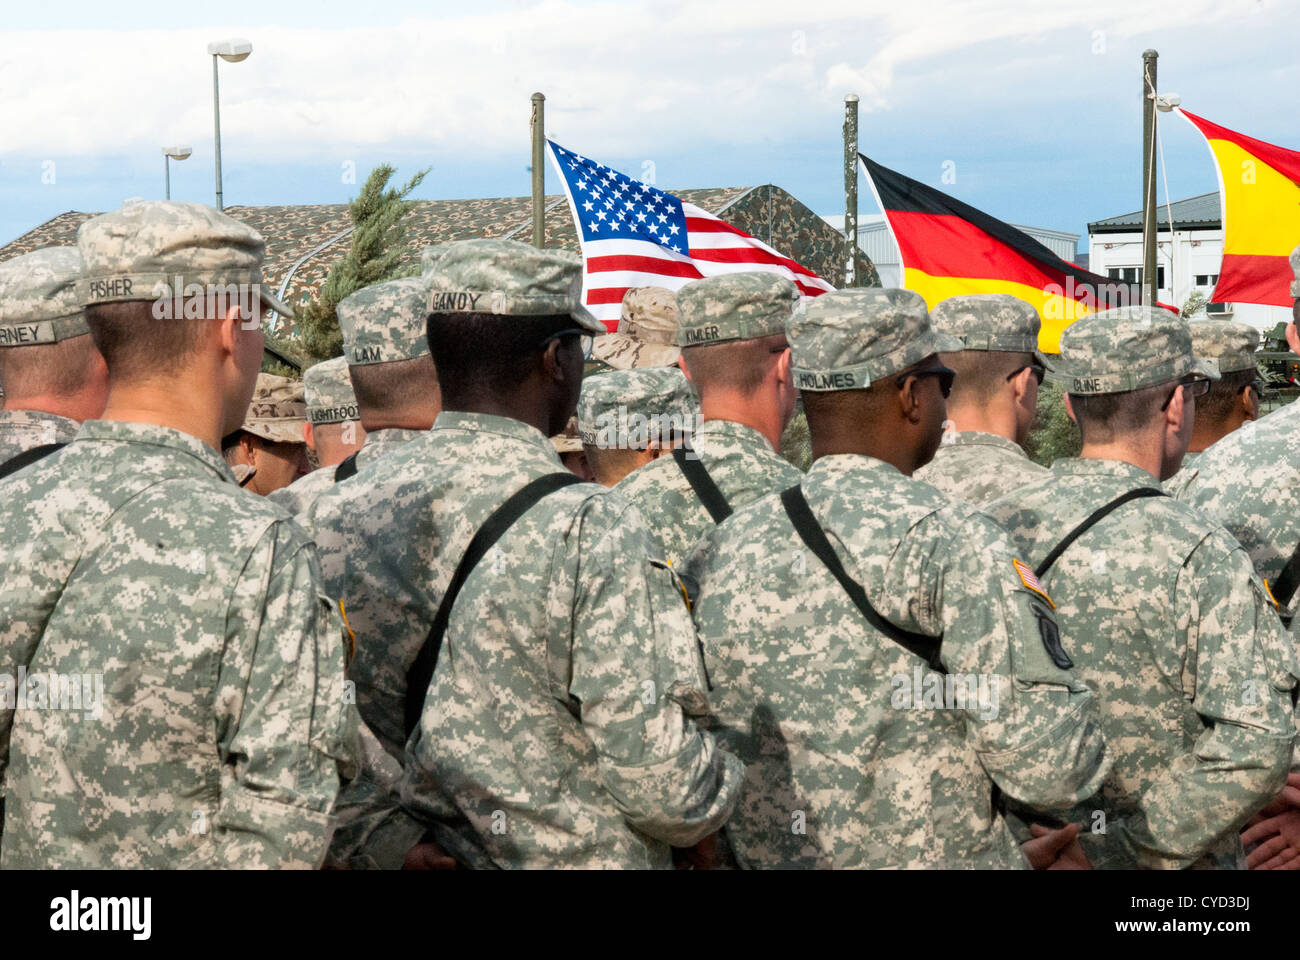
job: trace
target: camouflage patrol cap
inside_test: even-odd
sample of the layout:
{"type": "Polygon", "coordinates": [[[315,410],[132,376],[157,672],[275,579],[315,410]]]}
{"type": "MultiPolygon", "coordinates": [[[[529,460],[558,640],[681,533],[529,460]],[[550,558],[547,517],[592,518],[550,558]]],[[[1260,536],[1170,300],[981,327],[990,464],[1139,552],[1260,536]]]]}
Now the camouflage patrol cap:
{"type": "Polygon", "coordinates": [[[1290,293],[1293,298],[1300,299],[1300,244],[1290,253],[1290,263],[1293,273],[1294,278],[1290,287],[1290,293]]]}
{"type": "Polygon", "coordinates": [[[241,429],[254,435],[273,442],[305,442],[302,429],[306,419],[306,411],[303,382],[266,373],[259,373],[254,392],[241,429]]]}
{"type": "Polygon", "coordinates": [[[789,280],[769,272],[750,271],[725,274],[688,282],[677,293],[679,320],[676,343],[681,347],[697,346],[726,341],[756,339],[781,333],[800,303],[799,289],[789,280]]]}
{"type": "Polygon", "coordinates": [[[623,447],[643,425],[660,424],[658,428],[646,435],[646,440],[667,436],[671,432],[682,435],[693,431],[699,407],[693,388],[680,369],[671,365],[611,371],[583,379],[577,410],[579,436],[584,444],[604,447],[610,440],[623,447]]]}
{"type": "Polygon", "coordinates": [[[1196,356],[1206,358],[1215,362],[1221,374],[1257,369],[1255,354],[1259,344],[1259,331],[1244,323],[1218,319],[1206,319],[1189,323],[1192,342],[1192,351],[1196,356]]]}
{"type": "Polygon", "coordinates": [[[680,358],[680,349],[677,345],[678,313],[676,298],[672,291],[662,287],[629,288],[623,297],[620,321],[616,332],[600,338],[593,346],[592,357],[618,369],[673,365],[680,358]]]}
{"type": "Polygon", "coordinates": [[[875,381],[895,374],[936,353],[961,351],[962,341],[932,328],[925,301],[917,294],[906,289],[854,288],[821,294],[789,322],[787,329],[792,351],[795,387],[807,391],[863,390],[875,381]]]}
{"type": "Polygon", "coordinates": [[[356,292],[338,303],[337,314],[344,343],[344,354],[351,365],[364,365],[412,359],[430,354],[426,334],[426,283],[422,277],[408,277],[371,285],[356,292]]]}
{"type": "Polygon", "coordinates": [[[157,201],[130,203],[115,211],[89,220],[78,229],[78,247],[85,264],[85,276],[79,287],[81,303],[86,306],[102,303],[148,300],[173,300],[211,293],[244,303],[251,314],[256,316],[260,304],[290,319],[294,314],[263,285],[262,270],[265,246],[261,233],[205,204],[193,202],[157,201]]]}
{"type": "Polygon", "coordinates": [[[83,275],[83,260],[76,247],[47,247],[0,263],[0,348],[52,343],[89,333],[77,287],[83,275]]]}
{"type": "Polygon", "coordinates": [[[582,451],[582,443],[578,433],[577,418],[576,415],[570,417],[563,432],[550,438],[552,444],[557,454],[577,453],[582,451]]]}
{"type": "Polygon", "coordinates": [[[576,254],[537,247],[521,242],[497,238],[448,242],[440,258],[425,276],[429,285],[427,312],[441,314],[487,313],[505,316],[541,316],[568,315],[584,330],[594,335],[607,333],[605,326],[593,317],[581,301],[582,261],[576,254]]]}
{"type": "Polygon", "coordinates": [[[427,274],[437,263],[449,244],[446,243],[440,243],[427,246],[421,251],[421,275],[427,274]]]}
{"type": "Polygon", "coordinates": [[[1062,335],[1057,375],[1068,393],[1080,395],[1123,393],[1177,380],[1191,374],[1220,379],[1215,363],[1194,355],[1189,324],[1165,309],[1144,305],[1116,308],[1083,316],[1066,328],[1062,335]]]}
{"type": "Polygon", "coordinates": [[[360,416],[351,381],[346,357],[338,357],[316,364],[305,371],[303,377],[306,417],[314,426],[359,420],[360,416]]]}
{"type": "Polygon", "coordinates": [[[930,319],[935,328],[962,341],[964,351],[1000,351],[1031,354],[1049,370],[1052,364],[1038,349],[1040,318],[1034,306],[1019,298],[1008,294],[957,295],[943,300],[930,311],[930,319]]]}

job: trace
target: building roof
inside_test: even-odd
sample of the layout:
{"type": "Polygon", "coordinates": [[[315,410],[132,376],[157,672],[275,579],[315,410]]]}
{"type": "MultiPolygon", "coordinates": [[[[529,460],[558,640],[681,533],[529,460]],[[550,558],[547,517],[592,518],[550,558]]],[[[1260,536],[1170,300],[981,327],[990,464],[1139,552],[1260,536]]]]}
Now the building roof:
{"type": "MultiPolygon", "coordinates": [[[[263,280],[277,290],[290,277],[283,299],[291,307],[315,296],[333,264],[346,252],[351,225],[347,203],[287,206],[227,206],[224,212],[258,230],[267,241],[263,280]]],[[[729,221],[836,284],[842,281],[844,242],[840,234],[787,192],[773,185],[678,190],[675,196],[729,221]]],[[[531,239],[531,197],[417,201],[400,223],[404,230],[402,265],[418,265],[422,249],[431,244],[471,238],[500,238],[531,239]]],[[[57,216],[0,248],[0,262],[50,245],[74,245],[79,225],[99,214],[70,211],[57,216]]],[[[563,195],[546,196],[545,245],[577,251],[578,245],[570,211],[563,195]]],[[[879,282],[869,260],[863,256],[858,273],[869,282],[879,282]]]]}
{"type": "MultiPolygon", "coordinates": [[[[1221,227],[1221,209],[1219,192],[1215,191],[1175,201],[1168,206],[1160,204],[1157,211],[1157,230],[1169,228],[1169,210],[1172,209],[1175,229],[1216,229],[1221,227]]],[[[1138,210],[1088,223],[1089,234],[1140,231],[1142,227],[1142,211],[1138,210]]]]}

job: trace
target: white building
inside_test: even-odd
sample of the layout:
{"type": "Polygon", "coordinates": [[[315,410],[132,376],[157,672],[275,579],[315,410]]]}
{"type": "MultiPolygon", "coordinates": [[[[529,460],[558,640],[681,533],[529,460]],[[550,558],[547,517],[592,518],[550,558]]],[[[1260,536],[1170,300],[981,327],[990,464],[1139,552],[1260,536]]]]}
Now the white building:
{"type": "MultiPolygon", "coordinates": [[[[1171,236],[1167,206],[1159,205],[1157,219],[1158,298],[1163,302],[1181,308],[1194,290],[1200,290],[1209,298],[1218,279],[1223,251],[1223,235],[1219,192],[1212,192],[1172,202],[1173,230],[1171,236]]],[[[1141,210],[1089,223],[1089,269],[1097,274],[1129,283],[1142,283],[1142,253],[1141,210]]],[[[1292,318],[1289,308],[1255,304],[1211,304],[1205,309],[1209,315],[1230,318],[1265,331],[1292,318]]]]}
{"type": "MultiPolygon", "coordinates": [[[[883,287],[900,287],[902,280],[902,271],[899,251],[889,231],[883,214],[864,214],[859,216],[858,229],[859,246],[877,268],[883,287]]],[[[1080,234],[1020,225],[1012,225],[1047,247],[1058,256],[1069,262],[1077,262],[1077,250],[1080,234]]],[[[837,216],[826,216],[822,218],[842,233],[844,218],[842,214],[837,216]]]]}

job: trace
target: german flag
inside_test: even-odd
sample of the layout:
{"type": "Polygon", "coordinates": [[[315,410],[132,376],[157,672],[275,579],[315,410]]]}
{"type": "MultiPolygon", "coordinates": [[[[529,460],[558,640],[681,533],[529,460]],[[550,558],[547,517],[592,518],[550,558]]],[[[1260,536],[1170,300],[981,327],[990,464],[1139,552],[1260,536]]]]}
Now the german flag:
{"type": "Polygon", "coordinates": [[[1300,152],[1289,150],[1224,128],[1182,109],[1177,110],[1205,136],[1218,169],[1224,228],[1224,249],[1219,280],[1210,302],[1223,303],[1236,302],[1291,306],[1293,299],[1289,291],[1292,275],[1287,256],[1300,240],[1300,152]]]}
{"type": "Polygon", "coordinates": [[[931,309],[949,296],[1000,293],[1017,296],[1037,308],[1041,319],[1039,346],[1045,352],[1058,353],[1061,332],[1074,320],[1093,311],[1140,302],[1140,292],[1129,285],[1095,275],[1059,258],[1049,249],[1021,231],[935,189],[882,166],[859,153],[862,166],[899,249],[903,271],[903,286],[921,295],[931,309]]]}

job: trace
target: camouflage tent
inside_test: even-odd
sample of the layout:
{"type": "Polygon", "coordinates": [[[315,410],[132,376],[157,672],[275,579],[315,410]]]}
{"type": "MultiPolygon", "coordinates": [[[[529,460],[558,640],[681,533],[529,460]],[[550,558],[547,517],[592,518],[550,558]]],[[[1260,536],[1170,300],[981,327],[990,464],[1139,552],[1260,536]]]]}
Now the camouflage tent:
{"type": "MultiPolygon", "coordinates": [[[[837,285],[843,282],[846,243],[838,232],[787,192],[773,185],[676,191],[677,196],[738,226],[837,285]]],[[[289,206],[229,206],[225,212],[259,230],[268,241],[264,277],[277,290],[289,279],[282,298],[292,307],[315,294],[333,262],[346,251],[351,224],[346,204],[289,206]]],[[[420,250],[433,243],[484,237],[506,237],[527,241],[531,239],[531,198],[512,198],[418,201],[403,221],[406,249],[402,263],[418,264],[420,250]]],[[[96,213],[68,212],[54,218],[0,249],[0,262],[48,245],[74,245],[77,228],[96,213]]],[[[546,244],[577,251],[577,241],[570,212],[562,195],[546,197],[546,244]]],[[[859,274],[865,285],[880,284],[872,263],[859,251],[859,274]]]]}

